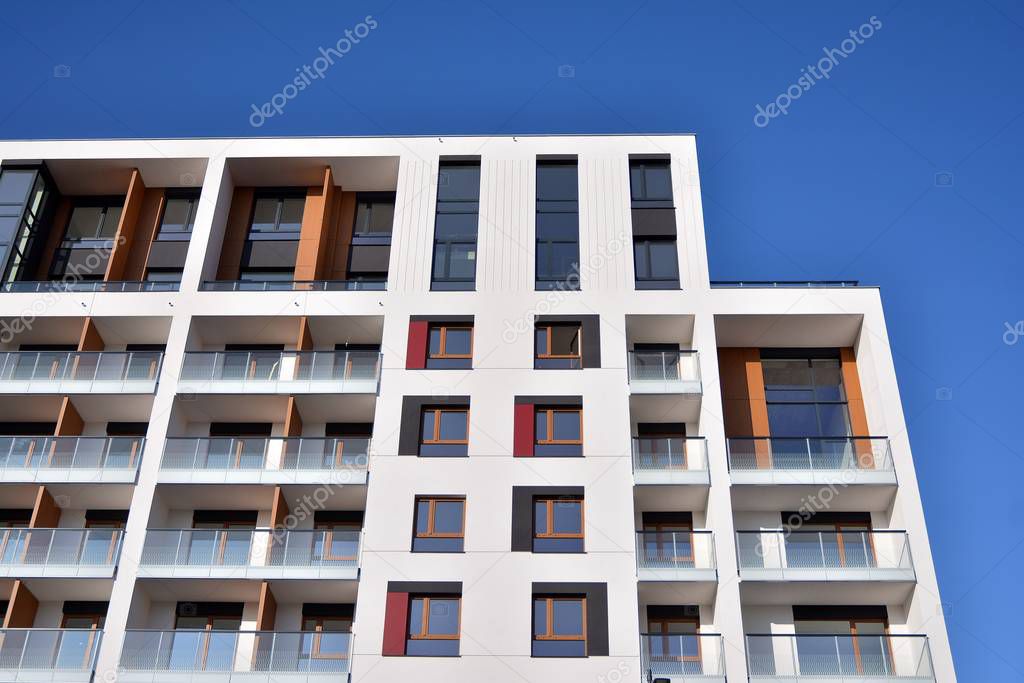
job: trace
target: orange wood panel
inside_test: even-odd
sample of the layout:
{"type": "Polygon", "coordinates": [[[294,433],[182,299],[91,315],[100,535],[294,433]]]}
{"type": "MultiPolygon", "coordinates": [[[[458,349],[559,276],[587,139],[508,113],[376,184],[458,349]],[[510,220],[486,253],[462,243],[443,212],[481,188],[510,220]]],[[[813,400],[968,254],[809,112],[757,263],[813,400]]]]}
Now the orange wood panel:
{"type": "Polygon", "coordinates": [[[299,321],[299,328],[296,348],[301,351],[308,351],[313,349],[313,340],[307,316],[302,316],[299,321]]]}
{"type": "Polygon", "coordinates": [[[271,511],[271,522],[273,528],[279,528],[283,527],[285,520],[289,514],[289,509],[281,488],[280,486],[275,486],[273,494],[273,499],[271,511]]]}
{"type": "Polygon", "coordinates": [[[315,280],[321,278],[326,260],[327,246],[330,221],[330,209],[335,191],[331,169],[328,165],[324,172],[322,186],[308,188],[306,198],[295,265],[295,280],[315,280]]]}
{"type": "Polygon", "coordinates": [[[39,604],[36,598],[20,579],[15,580],[7,610],[3,623],[3,628],[30,628],[34,626],[35,619],[39,604]]]}
{"type": "Polygon", "coordinates": [[[263,581],[260,586],[257,615],[255,629],[259,631],[272,631],[275,625],[277,605],[276,600],[267,581],[263,581]]]}
{"type": "Polygon", "coordinates": [[[301,436],[302,430],[302,422],[295,398],[294,396],[289,396],[288,400],[284,425],[284,436],[289,437],[296,437],[301,436]]]}
{"type": "Polygon", "coordinates": [[[336,192],[336,210],[334,218],[332,231],[334,244],[328,268],[327,279],[338,280],[346,279],[348,271],[348,258],[354,227],[356,208],[356,192],[336,192]]]}
{"type": "MultiPolygon", "coordinates": [[[[871,436],[868,424],[864,399],[860,382],[854,349],[849,347],[840,348],[840,355],[842,374],[842,379],[847,400],[851,434],[855,436],[871,436]]],[[[871,469],[874,465],[874,456],[870,441],[865,439],[854,441],[861,467],[871,469]]]]}
{"type": "Polygon", "coordinates": [[[105,347],[105,343],[96,326],[93,318],[87,317],[84,321],[77,347],[79,351],[103,351],[105,347]]]}
{"type": "Polygon", "coordinates": [[[70,397],[64,396],[62,402],[55,430],[55,436],[77,436],[82,434],[84,427],[84,421],[73,404],[70,397]]]}
{"type": "Polygon", "coordinates": [[[45,486],[39,486],[29,525],[30,528],[57,528],[61,514],[61,510],[56,504],[52,496],[45,486]]]}
{"type": "Polygon", "coordinates": [[[116,281],[125,279],[124,274],[129,254],[133,247],[136,234],[136,230],[143,204],[146,189],[138,169],[133,169],[127,192],[116,232],[113,247],[108,261],[104,281],[116,281]]]}
{"type": "Polygon", "coordinates": [[[145,191],[142,206],[136,226],[134,241],[128,253],[123,274],[123,280],[144,280],[146,266],[153,241],[158,231],[163,214],[165,203],[165,190],[161,188],[152,188],[145,191]]]}
{"type": "Polygon", "coordinates": [[[225,230],[217,273],[217,280],[236,280],[239,275],[243,251],[250,224],[255,192],[252,187],[238,187],[234,191],[225,230]]]}

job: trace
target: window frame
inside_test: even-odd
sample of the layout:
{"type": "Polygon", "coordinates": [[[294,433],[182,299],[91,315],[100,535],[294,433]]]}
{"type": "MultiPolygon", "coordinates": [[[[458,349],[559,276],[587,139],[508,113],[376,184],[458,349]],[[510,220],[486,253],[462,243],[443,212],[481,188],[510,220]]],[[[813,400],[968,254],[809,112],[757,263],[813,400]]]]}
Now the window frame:
{"type": "Polygon", "coordinates": [[[424,495],[414,497],[414,517],[413,532],[414,538],[453,539],[465,539],[465,533],[467,513],[466,500],[465,496],[453,496],[424,495]],[[462,504],[461,527],[460,532],[437,532],[434,528],[436,504],[440,502],[458,502],[462,504]],[[428,502],[427,532],[421,534],[418,529],[419,515],[419,506],[420,502],[428,502]]]}
{"type": "Polygon", "coordinates": [[[409,596],[409,613],[407,618],[406,639],[411,640],[461,640],[461,595],[453,594],[414,594],[409,596]],[[430,600],[453,600],[457,602],[456,629],[456,634],[429,634],[430,616],[430,600]],[[412,623],[411,616],[415,600],[422,600],[423,602],[420,630],[417,634],[412,634],[412,623]]]}
{"type": "Polygon", "coordinates": [[[583,423],[583,412],[582,407],[570,406],[537,406],[535,409],[534,420],[536,425],[536,416],[541,413],[546,414],[546,422],[547,438],[542,441],[535,432],[534,443],[535,446],[554,445],[579,445],[582,449],[584,428],[583,423]],[[554,417],[555,413],[576,413],[578,417],[579,427],[579,439],[554,439],[554,417]]]}
{"type": "Polygon", "coordinates": [[[670,237],[634,236],[633,241],[633,259],[635,283],[639,285],[659,285],[663,288],[671,288],[672,285],[679,287],[679,270],[678,237],[670,237]],[[675,258],[675,277],[653,277],[651,266],[651,247],[653,243],[671,245],[675,258]],[[636,251],[639,246],[645,250],[646,273],[642,275],[640,271],[636,251]]]}
{"type": "Polygon", "coordinates": [[[650,159],[630,159],[629,164],[630,200],[632,208],[663,208],[670,209],[674,208],[674,194],[672,183],[671,158],[652,158],[650,159]],[[648,167],[664,168],[668,176],[669,197],[652,197],[648,195],[646,172],[648,167]],[[637,188],[633,182],[633,171],[636,167],[641,170],[641,187],[637,188]]]}
{"type": "Polygon", "coordinates": [[[670,648],[671,639],[676,636],[694,636],[696,640],[697,652],[692,656],[681,655],[677,656],[661,655],[656,656],[651,653],[650,645],[648,645],[648,655],[652,660],[660,662],[702,662],[700,623],[699,616],[687,617],[683,616],[675,617],[647,617],[648,638],[659,638],[662,642],[662,650],[667,652],[670,648]],[[670,632],[670,624],[694,624],[694,634],[685,633],[679,634],[670,632]],[[657,632],[654,627],[655,623],[659,625],[657,632]]]}
{"type": "Polygon", "coordinates": [[[438,190],[436,197],[434,227],[431,245],[431,291],[471,291],[475,289],[479,251],[479,227],[480,183],[482,179],[482,166],[479,160],[471,160],[459,161],[440,161],[438,166],[437,179],[438,190]],[[443,176],[454,168],[475,168],[477,176],[476,194],[475,198],[463,197],[442,198],[441,186],[443,176]],[[449,215],[471,215],[476,219],[472,239],[468,235],[438,236],[438,217],[449,215]],[[452,275],[453,251],[460,248],[464,249],[467,253],[472,253],[472,260],[467,257],[466,262],[472,261],[473,271],[472,276],[458,277],[452,275]],[[439,247],[443,253],[443,273],[437,274],[439,247]]]}
{"type": "Polygon", "coordinates": [[[321,642],[324,634],[339,633],[347,633],[351,636],[352,619],[329,616],[312,616],[302,615],[300,625],[300,633],[312,635],[309,658],[323,660],[345,660],[349,658],[348,652],[343,652],[336,654],[322,654],[321,649],[321,642]],[[324,630],[324,620],[344,620],[349,622],[349,631],[340,631],[324,630]],[[313,622],[313,629],[307,629],[308,622],[313,622]]]}
{"type": "Polygon", "coordinates": [[[537,185],[534,220],[535,238],[534,270],[535,290],[539,291],[556,290],[579,291],[580,287],[579,214],[579,190],[578,159],[570,160],[538,160],[535,169],[535,178],[537,185]],[[541,169],[546,167],[571,167],[576,174],[576,192],[572,198],[541,199],[540,184],[541,169]],[[550,277],[541,277],[540,273],[541,255],[543,251],[546,262],[550,263],[554,245],[571,245],[575,247],[575,269],[565,273],[550,277]],[[575,239],[554,238],[547,236],[542,236],[540,226],[540,215],[571,215],[576,217],[575,239]]]}
{"type": "Polygon", "coordinates": [[[587,600],[586,595],[566,595],[534,594],[532,598],[533,607],[542,599],[545,603],[545,634],[536,634],[536,627],[535,612],[531,612],[532,618],[532,641],[579,642],[584,643],[584,657],[589,655],[587,627],[587,600]],[[553,633],[554,602],[579,602],[581,606],[581,632],[578,636],[574,635],[560,635],[553,633]]]}
{"type": "Polygon", "coordinates": [[[427,344],[427,358],[438,360],[472,360],[474,347],[474,327],[472,323],[432,323],[428,325],[427,344]],[[468,330],[470,337],[470,348],[468,354],[448,354],[446,348],[447,334],[449,330],[468,330]],[[439,341],[440,351],[437,355],[430,353],[430,342],[432,334],[435,330],[439,331],[440,339],[439,341]]]}
{"type": "Polygon", "coordinates": [[[470,410],[469,406],[424,406],[421,412],[420,423],[420,445],[468,445],[470,410]],[[441,430],[441,417],[442,413],[459,413],[457,412],[465,413],[466,433],[466,438],[459,440],[439,438],[441,430]],[[435,438],[427,441],[423,436],[423,415],[428,412],[434,412],[433,431],[435,438]]]}
{"type": "Polygon", "coordinates": [[[200,197],[198,192],[173,192],[167,191],[164,196],[159,225],[153,238],[153,242],[185,242],[190,241],[194,227],[200,197]],[[187,230],[168,232],[163,231],[168,206],[171,201],[188,201],[188,208],[186,222],[187,230]]]}
{"type": "Polygon", "coordinates": [[[296,241],[300,240],[302,221],[305,217],[305,209],[306,191],[301,188],[279,188],[265,190],[254,195],[247,226],[246,241],[296,241]],[[284,204],[287,199],[303,199],[303,213],[300,219],[298,231],[281,232],[280,228],[284,204]],[[274,229],[266,231],[254,231],[253,227],[255,219],[256,207],[261,200],[272,200],[276,201],[274,224],[274,229]]]}
{"type": "MultiPolygon", "coordinates": [[[[356,549],[356,554],[351,556],[335,556],[332,553],[334,531],[352,530],[359,531],[362,529],[362,525],[357,522],[322,521],[314,524],[314,530],[324,532],[321,556],[324,561],[353,561],[358,559],[358,543],[356,549]]],[[[315,539],[311,550],[315,551],[316,547],[315,539]]]]}
{"type": "Polygon", "coordinates": [[[533,526],[532,533],[534,539],[574,539],[585,540],[585,509],[583,496],[551,496],[542,495],[533,497],[532,504],[533,526]],[[580,531],[576,533],[558,533],[554,531],[554,505],[569,502],[578,503],[579,509],[579,522],[580,531]],[[547,532],[539,533],[537,529],[537,502],[545,502],[545,511],[547,532]]]}
{"type": "Polygon", "coordinates": [[[581,367],[583,358],[583,326],[581,323],[563,322],[554,323],[551,322],[535,324],[534,329],[535,349],[534,356],[535,360],[574,361],[578,361],[581,367]],[[569,354],[551,354],[552,342],[552,329],[559,327],[572,327],[576,329],[577,333],[577,341],[578,351],[575,355],[569,354]],[[546,335],[546,347],[543,353],[537,348],[536,337],[536,332],[541,329],[547,330],[546,335]]]}
{"type": "Polygon", "coordinates": [[[842,362],[839,356],[824,356],[807,355],[788,357],[764,357],[760,359],[762,379],[765,389],[765,401],[769,419],[769,430],[771,426],[771,406],[809,406],[813,408],[818,433],[796,436],[771,434],[771,436],[782,439],[793,438],[812,438],[826,440],[832,438],[848,438],[852,436],[853,427],[851,420],[848,395],[842,370],[842,362]],[[779,361],[786,362],[800,361],[805,363],[810,377],[810,382],[805,385],[787,385],[769,384],[765,379],[765,364],[779,361]],[[837,362],[836,370],[839,378],[838,386],[842,397],[838,399],[826,399],[818,398],[818,386],[830,386],[815,383],[815,361],[830,360],[837,362]],[[824,423],[821,406],[843,406],[846,434],[825,434],[823,429],[824,423]],[[789,400],[772,397],[770,386],[804,386],[806,391],[810,393],[810,399],[789,400]]]}

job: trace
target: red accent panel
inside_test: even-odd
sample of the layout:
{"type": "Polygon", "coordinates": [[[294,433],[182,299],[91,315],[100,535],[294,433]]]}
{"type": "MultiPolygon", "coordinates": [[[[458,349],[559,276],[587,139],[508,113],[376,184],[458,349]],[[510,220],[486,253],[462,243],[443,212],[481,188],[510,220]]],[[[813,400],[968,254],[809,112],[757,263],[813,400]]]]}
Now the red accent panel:
{"type": "Polygon", "coordinates": [[[406,369],[425,369],[426,365],[428,334],[428,321],[410,321],[409,328],[407,347],[406,369]]]}
{"type": "Polygon", "coordinates": [[[409,593],[388,592],[386,600],[382,655],[387,656],[403,656],[405,652],[405,644],[408,631],[408,621],[409,593]]]}
{"type": "Polygon", "coordinates": [[[535,427],[534,404],[514,404],[514,426],[513,457],[529,457],[534,455],[535,427]]]}

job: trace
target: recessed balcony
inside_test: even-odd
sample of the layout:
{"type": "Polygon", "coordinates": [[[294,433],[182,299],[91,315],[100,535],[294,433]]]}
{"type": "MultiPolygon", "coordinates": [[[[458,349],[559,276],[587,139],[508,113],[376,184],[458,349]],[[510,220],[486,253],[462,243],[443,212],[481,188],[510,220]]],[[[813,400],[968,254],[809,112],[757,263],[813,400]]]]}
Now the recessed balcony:
{"type": "Polygon", "coordinates": [[[144,443],[143,437],[17,436],[1,436],[0,441],[0,482],[75,483],[134,483],[144,443]]]}
{"type": "Polygon", "coordinates": [[[710,486],[710,478],[708,468],[706,440],[702,437],[634,437],[632,441],[633,447],[633,468],[635,485],[687,485],[710,486]]]}
{"type": "Polygon", "coordinates": [[[179,382],[179,393],[342,393],[375,394],[378,390],[382,355],[376,351],[218,351],[214,352],[189,352],[185,354],[179,382]]]}
{"type": "Polygon", "coordinates": [[[146,576],[171,578],[328,579],[353,580],[357,578],[361,540],[361,530],[205,529],[150,529],[147,533],[140,564],[146,576]]]}
{"type": "Polygon", "coordinates": [[[122,535],[120,529],[104,528],[76,529],[72,528],[10,528],[0,533],[0,577],[11,578],[46,577],[71,578],[112,578],[120,552],[122,535]]]}
{"type": "Polygon", "coordinates": [[[707,530],[694,530],[692,531],[636,531],[638,574],[639,581],[696,582],[717,582],[717,575],[713,534],[707,530]]]}
{"type": "Polygon", "coordinates": [[[150,394],[155,392],[163,356],[163,352],[68,352],[27,351],[0,353],[0,391],[7,394],[78,394],[85,393],[104,394],[127,393],[150,394]]]}
{"type": "Polygon", "coordinates": [[[697,350],[679,351],[629,351],[627,366],[630,392],[634,394],[681,394],[700,395],[702,390],[697,350]]]}
{"type": "Polygon", "coordinates": [[[749,679],[750,683],[861,683],[868,681],[879,683],[922,683],[935,681],[927,637],[919,635],[897,635],[891,634],[865,635],[800,634],[796,635],[746,635],[749,679]]]}
{"type": "Polygon", "coordinates": [[[121,293],[136,292],[178,292],[180,285],[179,281],[145,280],[132,281],[130,280],[112,281],[82,280],[50,280],[45,281],[15,281],[3,283],[0,287],[0,292],[11,293],[84,293],[117,292],[121,293]]]}
{"type": "Polygon", "coordinates": [[[197,483],[318,484],[322,483],[366,485],[369,439],[336,437],[326,438],[299,437],[293,438],[227,437],[178,438],[166,439],[159,479],[161,483],[197,483]]]}
{"type": "Polygon", "coordinates": [[[662,634],[641,634],[641,655],[645,681],[664,680],[674,683],[726,683],[725,671],[724,642],[720,634],[662,634]]]}
{"type": "Polygon", "coordinates": [[[247,681],[272,683],[336,683],[348,680],[351,658],[351,633],[320,631],[316,632],[185,630],[168,631],[146,630],[128,630],[125,634],[117,680],[123,683],[179,683],[185,680],[247,681]]]}
{"type": "Polygon", "coordinates": [[[225,292],[325,292],[348,291],[385,291],[387,287],[387,279],[355,279],[351,280],[213,280],[201,282],[200,291],[225,292]]]}
{"type": "Polygon", "coordinates": [[[0,630],[0,679],[7,681],[51,681],[55,683],[88,683],[92,679],[102,634],[100,630],[82,629],[6,628],[0,630]]]}

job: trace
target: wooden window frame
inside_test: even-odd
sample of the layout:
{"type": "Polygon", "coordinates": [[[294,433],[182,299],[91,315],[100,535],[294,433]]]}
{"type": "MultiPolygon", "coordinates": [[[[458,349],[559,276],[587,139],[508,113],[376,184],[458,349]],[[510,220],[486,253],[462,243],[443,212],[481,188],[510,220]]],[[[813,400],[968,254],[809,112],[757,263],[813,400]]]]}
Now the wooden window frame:
{"type": "Polygon", "coordinates": [[[701,662],[702,658],[699,617],[686,617],[652,618],[648,617],[648,636],[662,639],[663,651],[669,651],[667,646],[673,636],[696,635],[697,653],[693,656],[680,656],[676,657],[665,655],[661,655],[655,658],[648,647],[648,654],[652,659],[662,662],[701,662]],[[670,625],[677,623],[692,623],[695,627],[694,634],[674,634],[669,632],[670,625]],[[655,633],[654,624],[660,624],[659,632],[655,633]]]}
{"type": "Polygon", "coordinates": [[[583,445],[583,413],[582,408],[576,407],[539,407],[535,409],[535,422],[536,420],[536,415],[542,413],[546,413],[546,429],[548,437],[542,441],[535,434],[535,445],[583,445]],[[554,414],[559,412],[564,413],[572,412],[578,414],[579,424],[579,432],[580,436],[578,439],[564,440],[552,439],[554,430],[554,414]]]}
{"type": "MultiPolygon", "coordinates": [[[[345,633],[341,631],[325,631],[323,627],[323,623],[325,619],[338,619],[338,617],[322,616],[316,617],[302,616],[302,632],[313,634],[309,657],[310,659],[331,660],[345,660],[349,658],[347,652],[343,652],[338,654],[323,654],[321,651],[321,642],[324,633],[345,633]],[[307,622],[314,621],[314,628],[311,630],[307,630],[307,622]]],[[[351,638],[351,619],[349,619],[350,625],[349,633],[351,638]]]]}
{"type": "MultiPolygon", "coordinates": [[[[228,532],[234,530],[245,530],[254,531],[255,527],[245,524],[244,525],[237,522],[223,521],[225,522],[199,522],[202,524],[211,526],[196,526],[194,521],[192,531],[212,531],[219,532],[219,540],[216,560],[213,566],[223,566],[228,538],[228,532]],[[212,526],[217,523],[221,526],[212,526]]],[[[191,544],[194,538],[190,536],[189,551],[191,555],[191,544]]]]}
{"type": "MultiPolygon", "coordinates": [[[[202,656],[200,670],[205,672],[208,658],[210,642],[210,635],[213,630],[213,622],[218,619],[224,619],[229,617],[214,615],[208,615],[206,618],[206,626],[200,629],[182,629],[185,630],[193,630],[202,632],[202,656]]],[[[180,614],[175,616],[175,626],[174,630],[177,631],[177,623],[178,619],[182,618],[180,614]]],[[[236,628],[235,633],[240,632],[236,628]]],[[[191,619],[196,617],[187,617],[191,619]]]]}
{"type": "Polygon", "coordinates": [[[684,523],[680,522],[650,522],[643,525],[643,529],[645,535],[651,533],[655,534],[655,543],[659,553],[659,557],[669,557],[667,552],[662,555],[661,551],[667,547],[662,541],[662,534],[667,534],[688,533],[690,538],[689,545],[690,555],[671,555],[672,561],[695,562],[695,541],[692,522],[688,526],[684,523]],[[664,528],[665,527],[685,527],[680,529],[664,528]]]}
{"type": "Polygon", "coordinates": [[[410,595],[409,604],[410,618],[413,604],[416,600],[423,600],[422,618],[419,633],[411,633],[411,618],[409,624],[407,636],[408,640],[460,640],[461,634],[461,595],[438,594],[434,595],[410,595]],[[457,632],[453,634],[429,634],[430,610],[430,603],[432,599],[441,600],[455,600],[457,604],[457,632]]]}
{"type": "Polygon", "coordinates": [[[584,497],[580,496],[546,497],[541,496],[533,498],[533,539],[584,539],[585,525],[584,497]],[[580,514],[580,533],[555,533],[554,528],[554,505],[567,502],[578,503],[580,514]],[[546,525],[547,530],[544,534],[537,532],[536,515],[536,505],[539,501],[545,503],[546,525]]]}
{"type": "Polygon", "coordinates": [[[473,356],[474,344],[474,326],[469,323],[444,324],[440,323],[438,324],[432,324],[428,326],[427,342],[428,350],[428,358],[433,359],[450,359],[471,360],[473,356]],[[448,354],[446,348],[447,334],[449,330],[468,330],[470,337],[470,350],[468,354],[448,354]],[[439,354],[432,354],[429,352],[430,340],[431,335],[435,329],[439,331],[440,341],[439,354]]]}
{"type": "Polygon", "coordinates": [[[586,596],[558,595],[533,595],[533,603],[541,600],[545,601],[546,617],[545,615],[546,634],[533,633],[532,637],[534,641],[584,642],[584,657],[587,653],[587,601],[586,596]],[[582,608],[581,635],[558,635],[553,633],[553,622],[554,602],[579,602],[582,608]]]}
{"type": "Polygon", "coordinates": [[[414,538],[443,538],[464,539],[467,513],[466,498],[455,496],[416,496],[414,504],[414,538]],[[458,502],[462,504],[462,527],[459,532],[449,533],[438,532],[434,531],[435,511],[437,502],[458,502]],[[427,532],[422,533],[418,532],[419,510],[420,502],[428,502],[427,532]]]}
{"type": "MultiPolygon", "coordinates": [[[[103,521],[99,522],[94,520],[85,520],[84,529],[94,528],[99,529],[124,530],[126,523],[120,520],[112,521],[103,521]]],[[[108,563],[112,563],[114,559],[114,555],[118,544],[118,539],[116,534],[112,536],[109,546],[107,560],[108,563]]]]}
{"type": "MultiPolygon", "coordinates": [[[[87,667],[92,654],[92,648],[94,647],[97,634],[101,632],[103,627],[99,622],[104,621],[106,614],[93,613],[91,614],[62,614],[60,629],[67,629],[66,623],[69,618],[86,618],[91,619],[93,625],[88,629],[73,629],[76,630],[89,630],[89,635],[88,642],[83,656],[82,667],[87,667]]],[[[55,651],[54,653],[55,657],[59,653],[55,651]]]]}
{"type": "MultiPolygon", "coordinates": [[[[326,561],[353,561],[358,559],[358,555],[348,556],[334,556],[331,552],[331,548],[333,544],[333,535],[335,530],[361,530],[361,524],[354,522],[323,522],[314,524],[314,530],[324,530],[322,559],[326,561]]],[[[356,551],[358,554],[358,544],[356,551]]]]}
{"type": "Polygon", "coordinates": [[[427,406],[422,409],[420,423],[419,427],[420,431],[420,441],[421,445],[468,445],[469,421],[469,407],[445,407],[427,406]],[[456,413],[460,412],[465,414],[466,428],[466,439],[451,440],[438,438],[440,435],[441,417],[442,413],[456,413]],[[424,438],[422,433],[423,417],[428,412],[434,412],[433,429],[433,433],[435,438],[428,440],[424,438]]]}
{"type": "Polygon", "coordinates": [[[883,634],[866,634],[864,637],[868,635],[877,635],[885,641],[886,645],[886,651],[884,654],[888,660],[888,666],[894,670],[893,651],[888,621],[882,618],[860,618],[848,620],[853,643],[853,650],[858,674],[864,674],[863,660],[861,656],[859,638],[862,637],[857,631],[857,624],[877,623],[883,626],[883,634]]]}
{"type": "Polygon", "coordinates": [[[874,563],[877,559],[873,541],[871,524],[867,522],[859,522],[855,523],[847,522],[837,522],[835,525],[835,532],[837,539],[837,544],[840,566],[847,567],[844,533],[854,533],[859,532],[865,534],[867,539],[867,545],[863,548],[868,555],[864,558],[874,563]]]}
{"type": "Polygon", "coordinates": [[[537,359],[550,360],[579,360],[582,365],[583,343],[583,326],[579,323],[542,323],[535,326],[535,331],[542,329],[546,330],[545,347],[543,354],[539,349],[535,349],[535,356],[537,359]],[[552,335],[551,330],[558,327],[574,327],[577,332],[577,342],[578,352],[575,354],[551,354],[552,335]]]}

